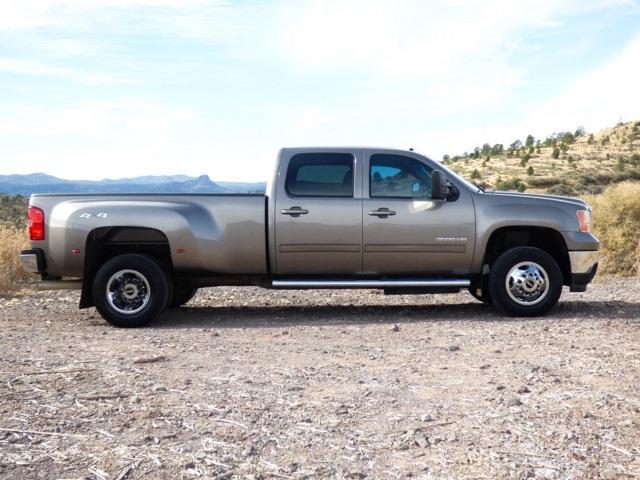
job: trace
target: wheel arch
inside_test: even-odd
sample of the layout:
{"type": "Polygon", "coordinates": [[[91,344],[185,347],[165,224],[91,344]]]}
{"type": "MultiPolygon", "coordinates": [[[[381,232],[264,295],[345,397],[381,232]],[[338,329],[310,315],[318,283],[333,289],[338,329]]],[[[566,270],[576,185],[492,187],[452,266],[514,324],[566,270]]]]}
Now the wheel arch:
{"type": "Polygon", "coordinates": [[[80,308],[87,308],[94,305],[91,291],[93,280],[98,269],[107,261],[116,256],[129,253],[145,254],[155,258],[171,273],[173,269],[170,242],[165,233],[155,228],[131,226],[111,226],[96,228],[90,231],[86,239],[82,290],[80,302],[80,308]]]}
{"type": "Polygon", "coordinates": [[[567,245],[560,231],[548,227],[530,226],[502,226],[492,232],[486,245],[482,263],[483,273],[492,265],[499,255],[512,248],[522,246],[536,247],[551,255],[557,263],[562,273],[563,285],[569,285],[571,281],[571,269],[567,245]]]}

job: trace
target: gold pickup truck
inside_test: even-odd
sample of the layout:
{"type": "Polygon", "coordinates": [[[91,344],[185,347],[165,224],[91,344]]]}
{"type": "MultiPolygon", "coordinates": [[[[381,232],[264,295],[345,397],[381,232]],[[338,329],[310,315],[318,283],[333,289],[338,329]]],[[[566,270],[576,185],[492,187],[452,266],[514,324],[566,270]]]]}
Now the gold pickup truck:
{"type": "Polygon", "coordinates": [[[412,151],[360,147],[342,148],[286,148],[279,151],[275,173],[264,194],[94,194],[88,195],[32,194],[29,209],[31,249],[20,253],[25,268],[41,275],[40,289],[81,288],[80,308],[95,306],[106,320],[119,327],[139,327],[152,321],[169,308],[179,307],[190,299],[198,288],[227,285],[254,285],[277,289],[358,288],[381,289],[386,293],[443,293],[465,288],[480,301],[490,303],[507,315],[530,316],[546,314],[558,301],[564,284],[572,291],[584,291],[597,270],[599,242],[591,232],[591,210],[581,199],[480,190],[433,160],[412,151]]]}

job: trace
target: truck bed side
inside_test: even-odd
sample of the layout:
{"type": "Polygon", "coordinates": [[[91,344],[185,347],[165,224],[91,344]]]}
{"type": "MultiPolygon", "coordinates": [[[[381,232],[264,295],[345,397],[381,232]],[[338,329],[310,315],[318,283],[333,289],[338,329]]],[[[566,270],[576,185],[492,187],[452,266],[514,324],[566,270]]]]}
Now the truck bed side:
{"type": "Polygon", "coordinates": [[[104,240],[112,243],[133,242],[167,242],[173,267],[177,274],[186,273],[197,275],[228,274],[267,274],[266,229],[265,221],[266,197],[262,195],[241,194],[237,195],[202,195],[180,194],[161,195],[133,194],[111,195],[33,195],[30,204],[43,210],[45,215],[45,240],[32,242],[32,248],[42,248],[46,261],[46,273],[51,276],[82,277],[88,242],[104,240]]]}

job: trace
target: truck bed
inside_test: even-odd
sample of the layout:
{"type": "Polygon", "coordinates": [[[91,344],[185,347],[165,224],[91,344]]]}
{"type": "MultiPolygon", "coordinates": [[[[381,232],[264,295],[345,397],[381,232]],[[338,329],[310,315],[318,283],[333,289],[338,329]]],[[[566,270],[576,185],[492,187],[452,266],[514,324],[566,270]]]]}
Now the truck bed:
{"type": "MultiPolygon", "coordinates": [[[[32,243],[33,248],[41,248],[47,261],[46,273],[51,276],[82,277],[84,254],[91,239],[102,238],[117,242],[123,235],[116,232],[132,228],[160,232],[168,244],[175,272],[203,276],[214,274],[267,274],[266,207],[266,196],[261,194],[146,194],[37,194],[32,196],[30,205],[42,209],[46,219],[45,240],[32,243]]],[[[153,242],[161,237],[151,236],[153,242]]]]}

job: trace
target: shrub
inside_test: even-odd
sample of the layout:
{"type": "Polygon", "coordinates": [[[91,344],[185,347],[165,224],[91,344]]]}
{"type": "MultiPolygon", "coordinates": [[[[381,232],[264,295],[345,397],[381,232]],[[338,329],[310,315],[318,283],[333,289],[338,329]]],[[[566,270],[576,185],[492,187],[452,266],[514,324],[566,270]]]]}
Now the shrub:
{"type": "Polygon", "coordinates": [[[20,228],[8,223],[0,224],[0,295],[4,295],[12,292],[18,289],[30,276],[22,270],[19,255],[20,250],[28,248],[28,237],[24,228],[20,228]]]}
{"type": "Polygon", "coordinates": [[[558,159],[560,154],[560,151],[556,146],[553,150],[552,154],[552,158],[557,159],[558,159]]]}
{"type": "Polygon", "coordinates": [[[531,166],[529,166],[527,170],[527,175],[531,176],[534,175],[534,168],[531,166]]]}
{"type": "Polygon", "coordinates": [[[535,188],[544,188],[556,185],[561,183],[561,179],[557,177],[548,177],[544,178],[532,178],[527,180],[528,185],[535,188]]]}
{"type": "Polygon", "coordinates": [[[595,235],[601,240],[602,257],[599,266],[599,271],[603,273],[627,275],[635,275],[640,274],[640,183],[625,182],[607,187],[600,195],[592,195],[585,198],[593,207],[595,235]]]}
{"type": "Polygon", "coordinates": [[[546,189],[548,194],[566,196],[574,196],[578,193],[572,186],[566,183],[560,183],[546,189]]]}
{"type": "Polygon", "coordinates": [[[471,179],[480,179],[480,172],[476,169],[475,168],[471,174],[471,179]]]}
{"type": "Polygon", "coordinates": [[[526,185],[518,178],[513,178],[503,181],[500,177],[496,183],[496,190],[516,190],[522,193],[526,189],[526,185]]]}

